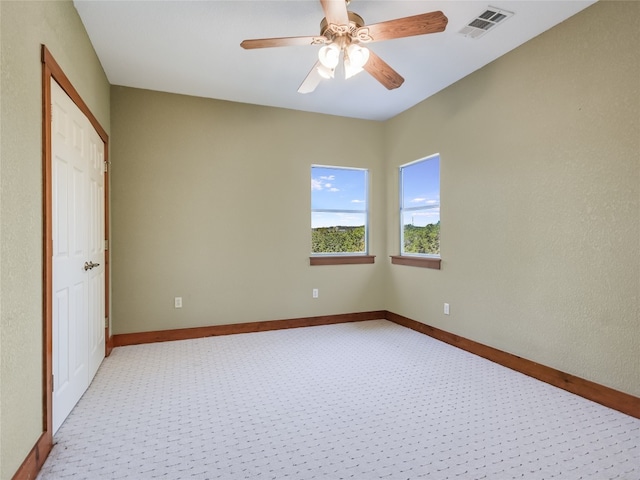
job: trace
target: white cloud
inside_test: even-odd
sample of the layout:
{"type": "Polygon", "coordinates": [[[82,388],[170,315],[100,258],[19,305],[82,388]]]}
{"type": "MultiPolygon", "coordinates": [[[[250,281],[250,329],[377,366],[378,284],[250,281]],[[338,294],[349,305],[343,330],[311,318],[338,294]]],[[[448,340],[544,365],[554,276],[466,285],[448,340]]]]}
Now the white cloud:
{"type": "Polygon", "coordinates": [[[420,204],[424,204],[426,206],[439,206],[439,200],[437,199],[429,199],[425,197],[418,197],[413,199],[412,200],[411,198],[410,203],[420,204]]]}
{"type": "Polygon", "coordinates": [[[335,175],[331,175],[327,176],[321,176],[320,179],[323,180],[327,180],[331,181],[335,180],[335,175]]]}
{"type": "Polygon", "coordinates": [[[359,204],[362,203],[366,203],[364,202],[366,201],[362,200],[355,199],[351,201],[351,203],[355,203],[359,204]]]}
{"type": "Polygon", "coordinates": [[[331,192],[336,192],[340,191],[338,188],[334,187],[332,183],[326,182],[326,180],[331,180],[336,177],[332,175],[333,176],[324,176],[317,178],[311,178],[311,190],[321,191],[326,189],[331,192]]]}

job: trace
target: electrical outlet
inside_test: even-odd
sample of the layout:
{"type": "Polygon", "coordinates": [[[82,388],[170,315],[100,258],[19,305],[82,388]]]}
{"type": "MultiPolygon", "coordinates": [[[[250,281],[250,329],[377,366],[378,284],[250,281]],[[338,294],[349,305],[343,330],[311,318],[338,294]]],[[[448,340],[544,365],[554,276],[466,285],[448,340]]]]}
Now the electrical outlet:
{"type": "Polygon", "coordinates": [[[182,297],[175,297],[174,300],[174,308],[182,308],[182,297]]]}
{"type": "Polygon", "coordinates": [[[319,290],[316,288],[315,287],[312,291],[312,297],[314,298],[318,298],[319,294],[319,290]]]}
{"type": "Polygon", "coordinates": [[[450,313],[450,305],[448,303],[444,303],[444,313],[445,315],[449,315],[450,313]]]}

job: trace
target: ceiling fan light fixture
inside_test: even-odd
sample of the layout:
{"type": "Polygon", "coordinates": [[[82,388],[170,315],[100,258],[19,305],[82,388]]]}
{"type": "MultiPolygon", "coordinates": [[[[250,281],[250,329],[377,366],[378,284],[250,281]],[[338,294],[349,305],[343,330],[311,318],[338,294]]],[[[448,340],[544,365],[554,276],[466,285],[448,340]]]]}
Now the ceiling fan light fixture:
{"type": "Polygon", "coordinates": [[[344,61],[345,77],[347,79],[352,77],[363,71],[363,68],[369,59],[369,50],[366,48],[355,44],[351,44],[346,48],[344,61]]]}
{"type": "Polygon", "coordinates": [[[356,68],[362,69],[369,59],[369,52],[368,48],[355,44],[351,44],[347,47],[346,51],[348,59],[351,65],[356,68]]]}
{"type": "Polygon", "coordinates": [[[317,66],[317,71],[320,76],[325,79],[329,79],[334,78],[335,68],[329,68],[323,64],[321,63],[317,66]]]}
{"type": "Polygon", "coordinates": [[[348,58],[344,60],[344,65],[345,79],[348,79],[354,76],[363,71],[364,70],[360,67],[355,66],[348,58]]]}
{"type": "MultiPolygon", "coordinates": [[[[320,23],[320,35],[300,37],[281,37],[243,40],[240,45],[243,49],[255,49],[271,47],[312,45],[319,47],[317,51],[318,59],[298,90],[299,94],[313,92],[323,78],[333,78],[337,68],[343,68],[347,79],[364,70],[388,90],[396,89],[403,84],[404,78],[376,54],[363,47],[369,43],[441,32],[445,30],[448,20],[442,11],[437,11],[394,19],[374,24],[366,25],[362,17],[348,10],[347,6],[350,0],[319,0],[325,16],[320,23]]],[[[494,12],[492,8],[487,9],[492,15],[489,20],[502,21],[503,17],[500,12],[494,12]]],[[[483,21],[486,15],[482,13],[483,21]]]]}
{"type": "Polygon", "coordinates": [[[323,66],[329,69],[335,69],[339,62],[340,54],[340,47],[334,43],[321,47],[318,54],[319,60],[323,66]]]}

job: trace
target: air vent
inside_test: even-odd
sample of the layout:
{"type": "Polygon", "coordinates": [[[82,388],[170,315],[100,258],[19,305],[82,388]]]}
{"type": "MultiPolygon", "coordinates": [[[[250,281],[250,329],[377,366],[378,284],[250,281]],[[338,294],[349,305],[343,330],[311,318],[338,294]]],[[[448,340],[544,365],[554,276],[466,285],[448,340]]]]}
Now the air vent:
{"type": "Polygon", "coordinates": [[[479,38],[513,15],[513,12],[511,12],[489,6],[488,8],[479,15],[470,21],[459,33],[467,37],[474,38],[479,38]]]}

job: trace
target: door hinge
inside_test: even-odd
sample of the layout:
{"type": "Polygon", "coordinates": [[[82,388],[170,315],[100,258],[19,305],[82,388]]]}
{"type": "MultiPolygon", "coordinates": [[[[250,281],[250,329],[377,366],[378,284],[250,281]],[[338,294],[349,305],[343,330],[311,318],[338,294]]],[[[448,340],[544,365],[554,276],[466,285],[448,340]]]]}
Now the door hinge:
{"type": "Polygon", "coordinates": [[[51,391],[53,392],[55,388],[54,386],[55,386],[54,380],[54,376],[52,373],[51,380],[51,391]]]}
{"type": "Polygon", "coordinates": [[[109,164],[110,162],[105,161],[104,164],[104,172],[107,173],[109,168],[109,164]]]}
{"type": "Polygon", "coordinates": [[[107,251],[108,251],[109,247],[109,240],[105,239],[104,242],[104,250],[107,251]]]}
{"type": "Polygon", "coordinates": [[[109,318],[107,317],[105,317],[105,328],[106,330],[109,326],[109,318]]]}

